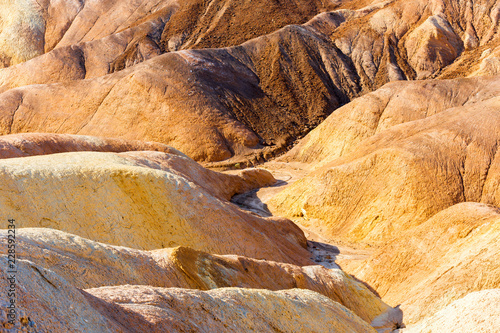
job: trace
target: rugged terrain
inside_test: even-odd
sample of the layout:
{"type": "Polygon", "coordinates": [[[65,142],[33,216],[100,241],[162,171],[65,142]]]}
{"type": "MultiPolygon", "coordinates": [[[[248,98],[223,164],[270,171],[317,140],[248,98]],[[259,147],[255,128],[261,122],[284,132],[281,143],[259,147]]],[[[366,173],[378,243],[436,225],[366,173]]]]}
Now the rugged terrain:
{"type": "Polygon", "coordinates": [[[280,1],[188,0],[87,0],[0,1],[0,199],[2,276],[9,277],[9,223],[16,226],[16,322],[8,322],[11,281],[2,278],[0,294],[0,330],[39,332],[245,332],[500,332],[498,328],[500,200],[500,155],[500,42],[499,38],[500,0],[308,0],[280,1]]]}

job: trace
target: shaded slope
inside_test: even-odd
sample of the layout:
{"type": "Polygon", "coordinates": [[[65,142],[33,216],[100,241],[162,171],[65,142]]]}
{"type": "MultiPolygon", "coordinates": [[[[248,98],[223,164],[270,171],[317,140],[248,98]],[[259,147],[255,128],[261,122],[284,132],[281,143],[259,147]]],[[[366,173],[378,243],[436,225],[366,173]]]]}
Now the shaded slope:
{"type": "Polygon", "coordinates": [[[499,247],[498,240],[500,229],[500,212],[498,208],[477,203],[466,202],[458,204],[439,212],[419,226],[400,233],[384,246],[380,248],[367,260],[360,262],[339,261],[342,267],[375,288],[384,300],[391,304],[400,304],[405,316],[405,323],[413,324],[433,315],[454,301],[476,291],[500,287],[500,264],[498,260],[499,247]]]}
{"type": "Polygon", "coordinates": [[[193,0],[188,1],[148,0],[129,2],[110,0],[88,1],[50,1],[40,2],[29,0],[22,3],[2,2],[0,9],[1,16],[0,34],[1,38],[0,49],[1,68],[20,63],[58,48],[54,54],[56,58],[66,53],[66,58],[73,58],[76,51],[92,66],[95,59],[106,59],[111,69],[120,68],[168,51],[191,48],[224,47],[237,45],[249,39],[272,32],[288,24],[302,24],[319,12],[334,9],[338,4],[329,1],[307,0],[294,1],[285,5],[279,2],[266,0],[252,1],[216,0],[207,1],[193,0]]]}
{"type": "Polygon", "coordinates": [[[497,96],[500,92],[500,76],[464,79],[414,81],[406,82],[395,82],[387,84],[373,92],[358,98],[337,110],[321,124],[298,142],[298,144],[279,160],[310,163],[316,168],[326,163],[355,151],[362,141],[391,127],[400,124],[429,117],[453,107],[466,106],[497,96]]]}
{"type": "Polygon", "coordinates": [[[277,195],[268,205],[271,209],[287,216],[300,215],[302,210],[306,211],[308,216],[321,219],[330,237],[341,237],[352,241],[385,242],[405,230],[420,224],[439,211],[460,202],[473,201],[499,205],[497,191],[498,166],[497,149],[499,140],[497,128],[500,120],[498,111],[500,100],[496,96],[485,101],[446,110],[427,118],[392,127],[360,143],[354,152],[325,164],[277,195]]]}
{"type": "MultiPolygon", "coordinates": [[[[223,199],[238,187],[237,176],[216,175],[198,166],[189,166],[197,163],[182,156],[171,156],[158,152],[121,154],[89,152],[77,152],[0,160],[0,177],[2,181],[0,203],[3,218],[16,218],[19,227],[49,227],[70,232],[99,241],[143,249],[152,249],[182,245],[221,254],[237,254],[285,262],[308,263],[309,254],[305,249],[305,239],[301,231],[290,221],[283,219],[262,219],[243,212],[230,203],[223,199]],[[232,177],[236,177],[236,187],[229,187],[232,177]],[[207,173],[203,177],[199,172],[207,173]]],[[[257,172],[253,177],[260,177],[257,172]]]]}
{"type": "MultiPolygon", "coordinates": [[[[122,61],[131,64],[152,59],[109,76],[93,77],[129,66],[116,63],[103,50],[120,53],[120,48],[104,43],[93,46],[87,45],[92,52],[71,50],[75,55],[63,54],[46,59],[38,58],[31,64],[2,71],[4,91],[0,96],[0,108],[2,112],[1,133],[28,132],[36,131],[96,135],[103,131],[114,137],[155,141],[170,144],[198,160],[219,161],[235,156],[237,161],[262,158],[287,147],[288,143],[306,133],[337,108],[363,92],[371,91],[390,81],[439,76],[441,71],[475,50],[495,49],[498,40],[494,27],[496,7],[488,3],[474,11],[469,5],[459,6],[447,2],[394,1],[376,3],[356,10],[346,9],[320,14],[302,26],[294,25],[230,48],[175,52],[165,55],[153,50],[150,41],[140,45],[144,52],[130,51],[138,57],[122,61]],[[77,79],[77,82],[26,87],[9,91],[5,89],[33,83],[46,83],[77,79]],[[46,71],[36,71],[42,66],[49,65],[46,71]],[[72,65],[62,66],[67,57],[72,65]],[[40,73],[33,77],[21,73],[40,73]],[[94,79],[81,81],[85,76],[94,79]],[[97,59],[102,52],[104,60],[97,59]]],[[[476,73],[474,66],[468,64],[466,70],[446,77],[455,77],[476,73]]],[[[133,40],[138,32],[111,39],[133,40]]],[[[306,6],[298,5],[288,7],[293,11],[302,12],[306,6]]],[[[349,2],[341,5],[346,8],[359,6],[349,2]]],[[[251,4],[262,10],[272,6],[251,4]]],[[[214,3],[209,10],[222,9],[214,3]]],[[[265,24],[257,19],[252,24],[265,24]]],[[[144,29],[137,25],[133,29],[144,29]]]]}
{"type": "Polygon", "coordinates": [[[63,84],[29,86],[8,91],[0,95],[1,131],[5,134],[19,132],[52,132],[97,135],[105,131],[108,136],[132,139],[150,140],[170,144],[199,160],[219,160],[247,152],[249,148],[262,148],[259,144],[279,146],[319,123],[334,109],[357,94],[356,79],[340,58],[328,56],[333,44],[321,36],[301,27],[289,27],[269,36],[254,40],[241,46],[227,49],[184,51],[162,55],[141,64],[108,76],[63,84]],[[318,92],[322,98],[315,97],[318,92]]]}

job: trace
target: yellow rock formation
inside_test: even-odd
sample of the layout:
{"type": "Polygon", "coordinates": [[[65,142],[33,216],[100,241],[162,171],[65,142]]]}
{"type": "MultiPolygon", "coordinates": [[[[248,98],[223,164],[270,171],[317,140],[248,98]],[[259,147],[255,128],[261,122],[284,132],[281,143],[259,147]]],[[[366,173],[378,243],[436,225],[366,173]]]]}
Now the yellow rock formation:
{"type": "MultiPolygon", "coordinates": [[[[320,265],[300,267],[293,265],[232,255],[218,256],[183,247],[150,251],[144,251],[100,243],[52,229],[40,228],[27,228],[18,230],[17,243],[17,257],[32,262],[55,273],[75,287],[83,289],[119,285],[148,285],[153,287],[198,289],[205,290],[227,287],[233,287],[278,290],[297,288],[315,291],[346,307],[368,323],[391,309],[361,283],[355,280],[339,269],[327,269],[320,265]]],[[[7,232],[3,231],[0,235],[0,240],[6,244],[7,232]]]]}
{"type": "Polygon", "coordinates": [[[274,197],[268,204],[272,211],[289,217],[303,215],[304,210],[308,217],[320,219],[328,237],[339,238],[355,242],[382,243],[398,235],[403,231],[419,225],[438,212],[460,202],[471,201],[499,205],[497,186],[498,171],[497,143],[500,138],[495,128],[500,125],[498,110],[500,98],[494,97],[488,99],[445,110],[426,118],[409,122],[395,126],[370,137],[351,148],[351,152],[339,158],[328,161],[274,197]]]}
{"type": "Polygon", "coordinates": [[[455,205],[438,213],[420,226],[399,234],[365,261],[339,261],[342,267],[377,290],[382,298],[391,305],[401,304],[406,324],[413,324],[440,311],[454,301],[472,292],[494,288],[500,288],[500,264],[498,257],[500,246],[497,241],[500,236],[500,211],[497,207],[468,202],[455,205]]]}
{"type": "MultiPolygon", "coordinates": [[[[19,260],[18,265],[17,313],[19,321],[12,327],[6,320],[7,308],[6,299],[2,298],[0,311],[2,327],[20,331],[22,326],[31,331],[38,329],[54,332],[130,332],[139,330],[150,332],[183,332],[188,331],[239,332],[253,330],[261,332],[272,332],[278,330],[284,332],[300,331],[315,332],[323,332],[327,328],[332,332],[376,332],[371,326],[346,308],[324,296],[308,290],[296,289],[281,291],[272,291],[255,289],[227,288],[205,291],[130,285],[81,290],[74,287],[58,275],[29,261],[19,260]]],[[[4,291],[8,289],[8,279],[1,279],[0,286],[4,291]]],[[[6,274],[5,266],[1,266],[2,274],[6,274]]]]}
{"type": "MultiPolygon", "coordinates": [[[[234,188],[223,188],[224,183],[229,184],[236,176],[218,174],[204,169],[188,158],[159,152],[118,154],[94,152],[78,152],[0,160],[0,177],[2,185],[0,204],[3,219],[14,218],[20,227],[50,227],[102,242],[142,249],[155,249],[182,245],[219,254],[238,254],[260,259],[267,259],[285,262],[307,263],[309,253],[304,249],[305,239],[300,229],[287,220],[274,218],[264,219],[245,213],[232,204],[217,197],[229,197],[234,188]],[[220,178],[226,181],[215,185],[220,178]]],[[[236,188],[240,187],[245,181],[241,179],[236,184],[236,188]]]]}

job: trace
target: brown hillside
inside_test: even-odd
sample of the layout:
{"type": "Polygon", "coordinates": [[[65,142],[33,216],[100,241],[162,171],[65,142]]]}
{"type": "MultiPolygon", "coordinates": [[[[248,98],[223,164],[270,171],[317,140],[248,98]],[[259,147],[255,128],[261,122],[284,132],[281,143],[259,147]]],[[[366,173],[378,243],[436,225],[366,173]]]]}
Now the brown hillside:
{"type": "MultiPolygon", "coordinates": [[[[336,109],[361,93],[371,91],[390,81],[439,76],[454,77],[476,74],[495,73],[496,31],[492,26],[496,21],[496,8],[486,3],[475,11],[468,5],[461,6],[433,1],[396,1],[376,3],[362,7],[360,3],[348,2],[341,4],[343,9],[318,15],[302,26],[292,25],[237,46],[242,40],[219,44],[206,41],[212,47],[234,45],[229,48],[185,51],[162,54],[161,40],[140,42],[137,50],[126,51],[130,41],[135,40],[145,31],[156,24],[138,19],[129,32],[103,25],[100,17],[83,37],[75,38],[81,32],[69,33],[78,23],[73,23],[64,36],[69,41],[65,52],[62,47],[18,66],[9,67],[0,72],[4,94],[0,94],[1,133],[6,134],[32,131],[96,135],[105,132],[114,137],[156,141],[174,146],[197,160],[220,161],[234,156],[241,160],[270,156],[272,152],[286,147],[288,143],[307,132],[336,109]],[[477,60],[462,70],[450,72],[454,63],[466,63],[468,58],[477,60]],[[60,84],[29,86],[18,89],[9,89],[34,83],[56,83],[60,84]],[[101,76],[139,62],[143,62],[108,76],[101,76]],[[471,57],[472,53],[485,51],[484,57],[471,57]],[[122,35],[112,38],[111,31],[122,35]],[[121,47],[112,44],[120,40],[121,47]],[[81,44],[69,46],[74,41],[81,44]]],[[[224,23],[226,16],[235,11],[243,15],[249,3],[214,3],[207,7],[207,16],[198,20],[194,6],[176,10],[166,27],[176,30],[175,15],[183,13],[200,24],[198,31],[222,32],[229,39],[233,34],[242,36],[238,29],[251,30],[248,25],[275,28],[287,23],[278,19],[277,27],[266,25],[266,21],[281,17],[288,23],[300,23],[320,11],[333,8],[317,5],[282,6],[271,15],[263,13],[274,8],[263,2],[250,5],[263,15],[253,15],[251,20],[235,19],[242,27],[224,23]],[[214,27],[212,17],[218,22],[214,27]]],[[[113,16],[119,11],[118,3],[98,10],[113,16]]],[[[146,7],[140,7],[131,18],[147,15],[146,7]]],[[[90,8],[80,10],[83,16],[96,14],[90,8]]],[[[190,21],[179,17],[180,27],[190,21]]],[[[165,2],[160,5],[168,8],[172,4],[165,2]]],[[[271,32],[263,30],[256,35],[271,32]]]]}
{"type": "Polygon", "coordinates": [[[359,143],[358,148],[343,157],[326,163],[276,196],[269,204],[272,210],[288,216],[297,216],[307,212],[307,216],[321,219],[328,230],[328,236],[358,241],[373,242],[386,241],[405,230],[420,224],[439,211],[458,203],[466,201],[482,202],[495,205],[499,205],[496,187],[498,174],[497,146],[500,138],[496,129],[500,121],[498,96],[483,101],[449,109],[429,117],[392,127],[359,143]]]}

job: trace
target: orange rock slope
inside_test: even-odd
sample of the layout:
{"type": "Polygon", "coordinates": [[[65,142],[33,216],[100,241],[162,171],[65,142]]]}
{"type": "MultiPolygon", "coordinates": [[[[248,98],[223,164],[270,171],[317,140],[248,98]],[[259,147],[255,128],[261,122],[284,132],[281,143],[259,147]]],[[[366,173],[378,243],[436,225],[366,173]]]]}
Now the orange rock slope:
{"type": "MultiPolygon", "coordinates": [[[[290,220],[275,218],[262,219],[242,211],[225,199],[240,189],[251,188],[244,178],[236,175],[223,175],[205,169],[186,157],[158,152],[143,152],[118,154],[97,152],[76,152],[0,160],[0,175],[4,194],[0,198],[1,214],[4,219],[13,218],[18,221],[18,227],[48,227],[75,233],[81,236],[108,243],[144,249],[155,249],[183,245],[222,254],[239,254],[257,258],[305,264],[309,262],[308,253],[304,248],[306,240],[302,232],[290,220]]],[[[247,179],[254,179],[254,183],[262,185],[274,179],[265,170],[246,173],[247,179]]]]}
{"type": "MultiPolygon", "coordinates": [[[[414,112],[403,107],[383,107],[392,104],[376,98],[388,90],[358,99],[332,115],[325,123],[304,139],[304,144],[290,152],[290,160],[320,159],[320,166],[273,198],[268,207],[275,212],[289,216],[300,216],[305,211],[307,216],[321,219],[326,227],[329,236],[371,243],[384,242],[406,229],[419,225],[436,213],[457,203],[471,201],[498,205],[496,185],[498,177],[496,151],[499,138],[495,129],[500,119],[498,114],[499,100],[496,96],[498,78],[479,79],[482,84],[477,90],[473,91],[469,100],[466,95],[457,99],[466,98],[464,106],[454,98],[449,99],[448,89],[442,89],[442,101],[435,103],[432,98],[420,103],[430,113],[418,112],[420,105],[414,104],[414,112]],[[328,124],[342,123],[342,119],[349,119],[342,125],[346,130],[340,131],[328,124]],[[405,122],[383,130],[384,118],[390,120],[385,124],[405,122]]],[[[416,85],[421,90],[430,82],[418,82],[409,84],[414,88],[391,91],[402,99],[409,95],[410,101],[416,85]]],[[[454,96],[478,79],[442,82],[441,87],[459,85],[461,89],[451,90],[454,96]]]]}
{"type": "MultiPolygon", "coordinates": [[[[280,160],[298,163],[310,163],[310,172],[265,203],[272,212],[294,218],[321,232],[327,238],[373,249],[373,254],[366,260],[339,260],[341,267],[375,289],[385,301],[394,306],[400,304],[407,325],[415,332],[439,331],[437,323],[443,323],[440,329],[465,332],[471,327],[487,331],[490,322],[475,320],[481,307],[481,299],[474,300],[474,305],[463,310],[463,317],[454,324],[444,319],[446,315],[458,317],[457,306],[477,296],[474,292],[499,288],[498,270],[500,263],[497,259],[498,215],[498,131],[499,121],[498,76],[476,78],[412,82],[386,85],[380,89],[357,99],[338,110],[280,160]]],[[[495,316],[484,307],[484,318],[495,316]]]]}
{"type": "MultiPolygon", "coordinates": [[[[8,280],[0,280],[0,331],[103,332],[249,331],[312,332],[397,332],[407,323],[409,332],[449,332],[495,331],[499,287],[499,170],[500,82],[499,1],[403,0],[280,1],[188,0],[150,0],[42,1],[0,1],[0,135],[0,220],[16,219],[19,316],[14,325],[6,321],[8,280]],[[362,256],[337,256],[342,269],[312,265],[326,245],[315,247],[288,217],[310,229],[306,234],[364,251],[362,256]],[[261,168],[222,173],[208,170],[193,160],[212,168],[238,168],[266,161],[288,150],[274,165],[282,167],[276,177],[261,168]],[[262,194],[246,193],[243,197],[273,216],[264,218],[240,209],[229,200],[239,194],[274,184],[262,194]]],[[[0,231],[2,261],[7,262],[7,231],[0,231]]],[[[2,275],[9,274],[1,264],[2,275]]]]}
{"type": "MultiPolygon", "coordinates": [[[[205,290],[228,287],[280,290],[297,288],[315,291],[345,306],[362,319],[369,323],[377,317],[391,309],[361,283],[338,269],[327,269],[319,265],[302,267],[272,261],[260,260],[234,255],[214,255],[184,247],[170,248],[151,251],[144,251],[99,243],[73,235],[52,229],[38,228],[34,229],[28,228],[18,231],[18,257],[50,270],[75,287],[83,289],[125,285],[147,285],[152,287],[197,289],[205,290]]],[[[7,238],[7,231],[0,236],[4,242],[7,238]]]]}
{"type": "MultiPolygon", "coordinates": [[[[239,160],[255,159],[280,150],[315,126],[335,109],[363,92],[372,91],[389,81],[433,77],[456,77],[475,74],[495,74],[497,8],[486,2],[477,3],[474,11],[470,4],[458,6],[436,1],[401,1],[368,3],[348,2],[338,4],[339,10],[319,14],[303,25],[298,25],[319,12],[334,9],[336,4],[323,5],[303,0],[291,7],[251,2],[252,16],[240,19],[227,15],[247,15],[251,4],[215,3],[204,4],[163,2],[157,5],[137,3],[138,9],[126,8],[125,3],[97,2],[73,9],[56,27],[65,33],[53,51],[24,63],[0,71],[1,84],[0,107],[1,113],[0,132],[4,134],[33,131],[96,135],[104,132],[113,137],[156,141],[172,145],[198,160],[219,161],[235,156],[239,160]],[[162,43],[177,45],[179,30],[188,34],[184,47],[231,46],[223,49],[188,50],[167,53],[162,43]],[[159,28],[158,33],[147,32],[142,40],[139,32],[129,32],[126,38],[113,35],[125,33],[128,26],[137,30],[142,24],[159,28]],[[87,40],[88,52],[76,44],[87,40]],[[121,12],[131,12],[126,21],[119,17],[121,12]],[[202,30],[214,38],[204,41],[202,30]],[[112,43],[125,38],[120,48],[112,43]],[[256,38],[237,46],[250,36],[256,38]],[[268,30],[291,24],[276,31],[268,30]],[[163,23],[150,23],[161,18],[163,23]],[[217,42],[219,32],[223,41],[217,42]],[[186,24],[195,30],[184,29],[186,24]]],[[[46,30],[38,29],[50,45],[51,37],[42,34],[46,30]]],[[[21,34],[31,34],[31,30],[18,29],[21,34]]],[[[35,16],[45,14],[43,7],[35,16]]]]}

